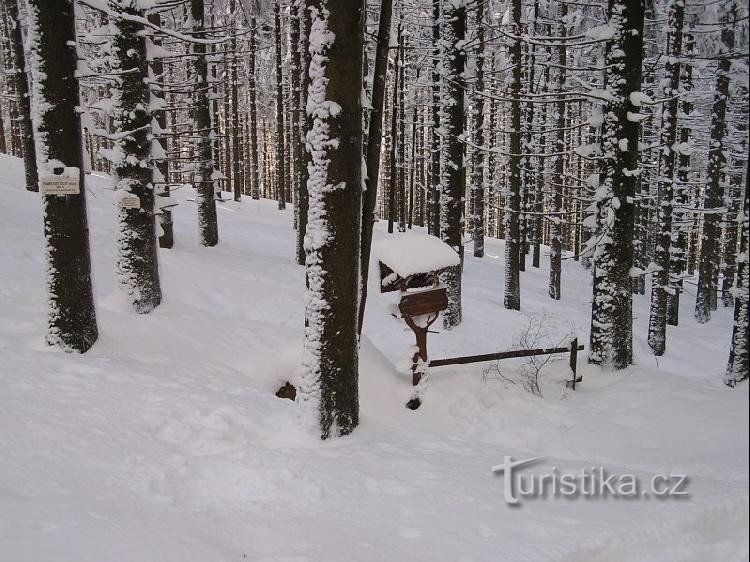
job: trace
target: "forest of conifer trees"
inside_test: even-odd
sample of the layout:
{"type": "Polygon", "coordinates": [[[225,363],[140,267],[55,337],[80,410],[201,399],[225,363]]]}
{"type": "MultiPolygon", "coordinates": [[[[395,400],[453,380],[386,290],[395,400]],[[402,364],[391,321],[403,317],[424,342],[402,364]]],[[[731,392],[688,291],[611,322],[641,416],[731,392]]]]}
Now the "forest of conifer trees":
{"type": "MultiPolygon", "coordinates": [[[[402,323],[383,329],[379,322],[405,319],[404,305],[379,305],[390,282],[403,300],[415,288],[445,291],[445,305],[416,321],[417,347],[406,351],[415,387],[406,406],[412,410],[442,395],[427,396],[427,333],[436,333],[437,354],[459,356],[502,350],[477,348],[490,332],[512,352],[583,346],[567,388],[592,377],[627,376],[646,365],[676,373],[704,354],[722,367],[698,374],[728,393],[747,393],[749,352],[748,51],[750,32],[747,0],[5,0],[0,2],[0,159],[0,181],[22,166],[21,190],[43,219],[27,227],[39,257],[36,302],[45,301],[46,327],[36,313],[31,325],[53,350],[96,357],[121,337],[112,310],[128,314],[129,335],[159,328],[154,339],[165,343],[190,322],[175,303],[202,301],[200,318],[217,316],[249,299],[267,312],[248,318],[245,333],[230,327],[204,329],[184,348],[201,354],[228,338],[250,372],[257,367],[242,343],[260,338],[268,351],[290,347],[294,365],[277,381],[290,390],[298,422],[323,439],[356,433],[371,420],[362,373],[373,363],[370,343],[394,333],[407,346],[414,338],[402,323]],[[266,280],[279,288],[256,292],[266,259],[244,253],[262,247],[295,267],[278,266],[266,280]],[[409,235],[440,239],[443,253],[404,242],[402,256],[377,241],[405,241],[409,235]],[[288,342],[267,335],[279,317],[299,332],[288,342]],[[98,297],[99,268],[112,275],[112,296],[98,297]],[[103,263],[96,247],[104,236],[114,241],[103,263]],[[114,209],[102,220],[98,214],[105,191],[114,209]],[[504,334],[526,323],[525,333],[511,342],[504,334]],[[247,272],[249,285],[235,282],[237,271],[247,272]],[[200,285],[204,275],[217,274],[211,286],[200,285]],[[579,322],[562,334],[562,319],[579,322]],[[188,298],[186,286],[201,291],[188,298]]],[[[498,365],[482,374],[541,396],[551,363],[528,359],[515,378],[498,365]]],[[[132,352],[149,353],[151,343],[135,341],[132,352]]],[[[15,269],[9,253],[1,253],[2,269],[15,269]]]]}

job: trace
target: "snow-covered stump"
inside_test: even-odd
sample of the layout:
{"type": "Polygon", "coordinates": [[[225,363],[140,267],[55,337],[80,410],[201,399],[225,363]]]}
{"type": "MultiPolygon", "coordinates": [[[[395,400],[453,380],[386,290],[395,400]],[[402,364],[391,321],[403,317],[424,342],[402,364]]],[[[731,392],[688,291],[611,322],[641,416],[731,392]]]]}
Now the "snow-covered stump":
{"type": "Polygon", "coordinates": [[[114,21],[116,31],[112,46],[119,74],[113,93],[114,121],[114,145],[111,156],[113,162],[119,225],[118,242],[117,277],[120,288],[136,313],[149,313],[161,303],[154,207],[155,201],[151,163],[151,117],[150,106],[151,94],[148,82],[148,67],[144,24],[133,19],[144,18],[144,10],[131,7],[130,1],[117,3],[115,7],[123,15],[114,21]]]}
{"type": "Polygon", "coordinates": [[[347,0],[316,0],[308,3],[311,20],[309,47],[311,56],[306,110],[312,124],[306,135],[306,147],[311,157],[308,182],[309,214],[305,240],[307,281],[303,369],[298,396],[305,419],[315,419],[322,439],[351,433],[359,422],[358,375],[359,362],[358,319],[360,277],[360,244],[363,146],[361,117],[362,105],[361,95],[363,64],[364,2],[347,0]]]}
{"type": "Polygon", "coordinates": [[[36,156],[40,175],[49,177],[59,171],[78,178],[77,184],[73,182],[68,194],[45,193],[44,181],[40,181],[44,202],[44,227],[46,242],[48,305],[48,324],[47,343],[67,351],[86,352],[98,338],[98,333],[92,287],[84,176],[81,172],[83,164],[78,84],[75,75],[77,64],[75,45],[75,18],[72,0],[30,0],[29,5],[31,67],[33,76],[32,109],[36,146],[36,156]]]}

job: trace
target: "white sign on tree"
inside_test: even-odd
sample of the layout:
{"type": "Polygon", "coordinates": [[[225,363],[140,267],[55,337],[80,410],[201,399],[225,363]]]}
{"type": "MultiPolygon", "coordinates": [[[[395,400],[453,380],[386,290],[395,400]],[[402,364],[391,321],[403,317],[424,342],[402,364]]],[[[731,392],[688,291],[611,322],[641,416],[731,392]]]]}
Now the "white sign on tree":
{"type": "Polygon", "coordinates": [[[40,187],[44,195],[55,195],[59,196],[76,194],[80,194],[80,170],[75,167],[65,167],[63,168],[55,168],[55,172],[59,171],[59,173],[50,173],[40,175],[40,187]]]}

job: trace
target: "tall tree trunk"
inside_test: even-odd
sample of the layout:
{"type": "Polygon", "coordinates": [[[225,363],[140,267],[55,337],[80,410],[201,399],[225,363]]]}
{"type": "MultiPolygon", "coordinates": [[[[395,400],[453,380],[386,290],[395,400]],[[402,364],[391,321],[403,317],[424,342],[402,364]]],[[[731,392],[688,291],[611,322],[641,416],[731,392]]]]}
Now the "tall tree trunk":
{"type": "MultiPolygon", "coordinates": [[[[513,66],[510,92],[512,100],[511,118],[510,149],[510,179],[506,195],[505,221],[505,284],[504,305],[506,309],[520,310],[520,284],[519,271],[520,249],[520,227],[519,223],[521,180],[521,111],[522,68],[523,64],[521,38],[510,39],[509,51],[513,66]]],[[[522,4],[521,0],[512,0],[512,17],[513,23],[512,32],[515,36],[520,37],[521,31],[521,18],[522,4]]]]}
{"type": "Polygon", "coordinates": [[[249,137],[250,151],[250,162],[249,166],[250,172],[251,198],[257,200],[260,198],[259,160],[258,147],[258,127],[257,104],[256,81],[256,52],[257,18],[253,13],[250,18],[249,45],[247,76],[248,84],[248,97],[249,123],[250,133],[249,137]]]}
{"type": "MultiPolygon", "coordinates": [[[[681,123],[679,153],[675,189],[675,207],[673,211],[673,226],[672,239],[670,247],[670,280],[672,289],[667,294],[667,325],[677,326],[679,321],[679,306],[683,285],[683,275],[687,266],[688,237],[692,221],[691,217],[683,209],[688,205],[690,189],[688,185],[691,162],[691,156],[688,144],[691,136],[690,121],[690,115],[693,109],[693,103],[688,99],[682,99],[681,104],[681,111],[684,116],[681,123]]],[[[683,92],[689,92],[693,89],[692,80],[692,65],[687,64],[681,73],[682,87],[683,92]]],[[[690,59],[692,55],[693,43],[692,35],[687,34],[685,40],[684,59],[690,59]]]]}
{"type": "Polygon", "coordinates": [[[276,169],[278,209],[285,209],[286,205],[285,165],[284,150],[285,152],[284,139],[284,101],[283,90],[282,57],[281,23],[280,14],[280,0],[275,0],[273,9],[274,17],[275,52],[276,105],[276,169]]]}
{"type": "MultiPolygon", "coordinates": [[[[194,133],[197,137],[195,154],[196,164],[194,179],[197,196],[199,227],[201,244],[205,246],[215,246],[218,242],[218,228],[214,184],[214,165],[212,143],[212,123],[209,102],[209,91],[208,68],[205,42],[191,42],[195,79],[195,98],[192,109],[194,125],[194,133]]],[[[206,35],[204,24],[204,0],[191,0],[192,32],[194,38],[204,40],[206,35]]]]}
{"type": "Polygon", "coordinates": [[[95,343],[98,333],[90,270],[89,237],[86,212],[86,194],[84,182],[80,115],[77,111],[79,104],[78,82],[75,77],[77,65],[74,4],[72,0],[30,0],[29,4],[33,90],[32,106],[37,118],[36,152],[41,176],[53,175],[57,168],[76,168],[79,174],[78,193],[63,195],[44,194],[44,228],[46,243],[48,306],[48,322],[47,343],[67,351],[85,352],[95,343]]]}
{"type": "Polygon", "coordinates": [[[296,191],[295,206],[297,221],[297,230],[295,250],[297,264],[305,265],[304,237],[307,221],[307,198],[306,175],[307,171],[306,160],[303,156],[305,152],[304,136],[305,122],[301,76],[306,73],[303,55],[306,40],[303,31],[302,21],[305,16],[305,12],[303,0],[294,0],[291,5],[290,22],[290,45],[292,65],[292,69],[290,73],[291,90],[292,140],[291,144],[292,154],[292,162],[289,166],[294,168],[296,179],[295,187],[296,191]]]}
{"type": "Polygon", "coordinates": [[[432,58],[432,122],[431,155],[432,159],[431,168],[432,184],[429,188],[431,196],[430,200],[431,216],[432,220],[429,226],[429,234],[440,237],[440,218],[441,214],[440,203],[440,185],[443,172],[441,168],[442,142],[440,134],[442,103],[441,95],[442,69],[441,44],[441,0],[432,0],[432,16],[432,37],[433,41],[432,58]]]}
{"type": "Polygon", "coordinates": [[[485,142],[484,133],[485,124],[484,117],[484,75],[483,71],[484,59],[484,2],[477,2],[475,14],[475,23],[477,30],[477,44],[475,68],[475,83],[474,88],[476,93],[474,100],[474,143],[476,147],[473,152],[472,169],[472,182],[471,186],[473,203],[472,223],[472,230],[474,253],[475,257],[484,257],[485,209],[485,160],[483,147],[485,142]]]}
{"type": "MultiPolygon", "coordinates": [[[[487,172],[485,176],[488,185],[486,186],[487,214],[486,231],[488,236],[496,237],[496,216],[497,212],[496,207],[496,179],[497,173],[496,168],[497,156],[495,151],[497,134],[495,129],[497,106],[496,96],[492,96],[489,102],[489,108],[487,117],[485,123],[487,134],[486,141],[490,151],[487,156],[487,172]]],[[[490,73],[491,80],[495,80],[495,57],[494,50],[489,50],[490,64],[490,73]]]]}
{"type": "Polygon", "coordinates": [[[310,0],[311,29],[310,38],[311,63],[307,106],[313,121],[308,138],[308,148],[312,159],[308,184],[310,206],[306,242],[307,260],[306,264],[307,282],[304,370],[300,386],[300,402],[309,413],[317,417],[321,438],[350,434],[359,423],[358,382],[358,348],[357,325],[360,282],[360,250],[363,140],[362,131],[362,87],[365,2],[348,0],[310,0]]]}
{"type": "Polygon", "coordinates": [[[590,362],[607,365],[617,370],[632,364],[632,284],[630,275],[633,262],[633,229],[634,225],[633,202],[639,159],[638,148],[639,126],[637,121],[629,119],[629,114],[636,115],[639,108],[633,103],[641,89],[643,46],[643,8],[641,0],[623,0],[609,3],[609,24],[614,31],[613,46],[607,53],[606,85],[610,93],[610,99],[605,116],[603,138],[605,160],[604,179],[597,202],[598,227],[602,235],[596,248],[592,309],[590,362]]]}
{"type": "Polygon", "coordinates": [[[674,1],[669,8],[669,32],[667,40],[667,59],[663,92],[664,98],[668,100],[663,107],[660,144],[661,148],[660,168],[658,176],[658,233],[655,247],[654,258],[656,269],[652,276],[651,308],[649,322],[648,342],[655,356],[662,356],[666,348],[666,334],[668,295],[671,290],[670,283],[670,257],[672,233],[672,219],[674,192],[675,149],[678,101],[680,81],[680,65],[679,60],[682,50],[682,32],[684,13],[684,3],[674,1]]]}
{"type": "Polygon", "coordinates": [[[0,111],[0,153],[7,153],[7,145],[5,133],[5,127],[3,118],[2,111],[0,111]]]}
{"type": "Polygon", "coordinates": [[[369,127],[367,138],[365,191],[363,199],[361,245],[361,261],[360,266],[361,272],[360,305],[358,327],[358,333],[361,333],[367,296],[367,287],[374,220],[374,214],[377,197],[377,191],[380,168],[380,156],[383,131],[383,110],[388,62],[388,53],[392,13],[392,0],[381,0],[380,13],[375,57],[369,127]]]}
{"type": "MultiPolygon", "coordinates": [[[[154,173],[153,182],[157,197],[158,217],[161,230],[158,240],[161,248],[169,249],[173,247],[174,239],[171,207],[167,202],[170,196],[169,179],[169,164],[166,156],[167,140],[165,136],[167,126],[164,89],[164,68],[160,57],[150,57],[151,95],[152,133],[155,137],[152,141],[152,158],[154,162],[154,173]],[[157,128],[152,127],[154,122],[157,128]]],[[[148,21],[158,27],[162,24],[160,14],[156,13],[148,15],[148,21]]],[[[161,39],[153,35],[149,40],[156,46],[161,46],[161,39]]]]}
{"type": "Polygon", "coordinates": [[[719,224],[720,219],[719,210],[723,204],[723,186],[722,181],[726,164],[724,141],[726,130],[726,108],[729,95],[729,77],[731,62],[729,56],[734,48],[734,26],[728,22],[722,29],[718,68],[715,91],[711,115],[711,138],[708,157],[707,184],[705,188],[703,206],[703,232],[699,262],[699,272],[695,311],[695,319],[702,324],[710,321],[718,287],[718,274],[720,259],[720,247],[719,242],[721,235],[719,224]]]}
{"type": "Polygon", "coordinates": [[[398,228],[399,232],[406,232],[406,226],[407,203],[406,188],[406,182],[405,147],[406,143],[405,126],[405,67],[403,21],[403,10],[401,10],[399,15],[400,17],[398,39],[398,63],[396,69],[399,75],[399,82],[400,86],[397,92],[398,124],[397,139],[398,139],[397,150],[396,166],[398,170],[398,192],[399,196],[398,211],[398,228]]]}
{"type": "Polygon", "coordinates": [[[26,189],[35,192],[39,190],[37,166],[31,115],[28,78],[26,69],[22,29],[20,20],[17,0],[6,0],[6,4],[11,27],[11,36],[13,45],[14,65],[15,72],[13,78],[15,92],[17,99],[17,106],[19,111],[18,122],[24,161],[26,189]]]}
{"type": "Polygon", "coordinates": [[[232,167],[231,171],[234,201],[240,201],[242,193],[243,183],[241,176],[241,169],[242,165],[240,148],[241,134],[241,130],[239,118],[238,81],[237,46],[237,42],[236,38],[237,32],[235,5],[235,0],[230,0],[230,41],[229,46],[230,52],[230,76],[229,80],[231,101],[232,145],[232,167]]]}
{"type": "Polygon", "coordinates": [[[144,10],[130,7],[130,2],[119,0],[116,9],[122,16],[114,20],[116,31],[113,43],[114,55],[119,76],[113,91],[115,134],[114,153],[120,155],[113,162],[119,221],[117,271],[118,283],[133,310],[138,313],[149,313],[161,303],[155,224],[153,176],[152,167],[143,165],[150,159],[151,114],[148,110],[150,103],[150,91],[148,83],[148,65],[146,51],[145,26],[130,18],[144,18],[144,10]]]}
{"type": "Polygon", "coordinates": [[[740,245],[737,266],[736,282],[734,289],[735,302],[733,330],[728,364],[724,377],[724,382],[729,386],[733,387],[739,382],[748,378],[750,367],[750,353],[749,348],[750,341],[749,314],[750,294],[748,290],[750,286],[750,277],[748,263],[749,250],[748,241],[750,234],[750,160],[748,160],[745,181],[745,188],[742,219],[740,227],[740,245]]]}
{"type": "MultiPolygon", "coordinates": [[[[388,224],[387,229],[388,233],[394,233],[394,225],[397,220],[397,209],[398,201],[397,192],[398,174],[397,157],[398,135],[398,109],[397,105],[398,95],[398,91],[401,86],[397,63],[394,60],[393,81],[390,116],[391,124],[388,151],[389,156],[388,163],[389,176],[388,177],[388,224]]],[[[400,27],[397,33],[400,34],[400,27]]]]}
{"type": "MultiPolygon", "coordinates": [[[[555,300],[561,300],[561,273],[563,245],[562,240],[562,228],[564,219],[563,210],[563,192],[566,179],[565,174],[565,118],[566,104],[563,93],[566,81],[567,51],[566,46],[561,46],[557,52],[557,62],[559,66],[557,70],[557,87],[559,100],[555,105],[554,125],[557,130],[554,151],[558,153],[554,158],[554,172],[552,178],[552,186],[553,192],[551,210],[552,215],[550,223],[550,275],[548,292],[550,297],[555,300]]],[[[564,38],[567,33],[567,5],[564,1],[559,6],[559,14],[560,21],[557,34],[564,38]]]]}
{"type": "MultiPolygon", "coordinates": [[[[447,57],[444,105],[446,116],[445,130],[446,136],[446,155],[448,159],[441,168],[442,175],[441,212],[440,234],[443,241],[463,257],[463,215],[465,188],[464,144],[463,137],[465,133],[465,65],[466,61],[465,42],[467,15],[465,3],[445,2],[443,7],[444,25],[444,39],[447,57]]],[[[446,285],[448,296],[448,306],[443,315],[444,328],[449,329],[458,326],[462,320],[461,297],[462,266],[458,265],[451,268],[441,275],[442,282],[446,285]]]]}

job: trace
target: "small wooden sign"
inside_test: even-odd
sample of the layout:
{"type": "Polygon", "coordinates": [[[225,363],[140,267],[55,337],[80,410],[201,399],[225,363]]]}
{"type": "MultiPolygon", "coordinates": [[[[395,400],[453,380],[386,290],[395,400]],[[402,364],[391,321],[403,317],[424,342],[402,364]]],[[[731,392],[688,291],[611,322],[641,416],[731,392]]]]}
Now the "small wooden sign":
{"type": "Polygon", "coordinates": [[[126,195],[120,198],[119,202],[121,207],[127,209],[140,209],[141,206],[139,197],[131,194],[132,195],[126,195]]]}
{"type": "Polygon", "coordinates": [[[447,308],[448,304],[447,292],[445,287],[442,287],[433,289],[404,295],[399,304],[399,309],[402,314],[406,316],[413,317],[437,313],[447,308]]]}
{"type": "Polygon", "coordinates": [[[60,168],[60,173],[44,174],[40,175],[40,184],[41,190],[44,195],[51,195],[60,196],[78,194],[80,193],[80,172],[78,168],[72,167],[60,168]]]}

